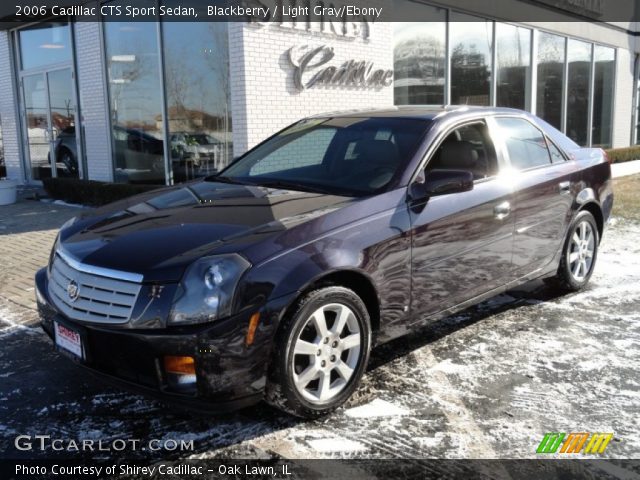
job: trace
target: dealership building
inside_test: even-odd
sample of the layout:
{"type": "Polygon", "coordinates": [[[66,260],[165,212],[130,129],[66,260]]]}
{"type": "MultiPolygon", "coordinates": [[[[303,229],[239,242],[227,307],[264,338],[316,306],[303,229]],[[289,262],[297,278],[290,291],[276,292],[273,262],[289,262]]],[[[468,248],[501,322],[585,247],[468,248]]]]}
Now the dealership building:
{"type": "MultiPolygon", "coordinates": [[[[92,18],[72,17],[37,23],[19,23],[0,19],[0,103],[1,157],[8,176],[26,184],[37,184],[46,177],[74,177],[111,182],[171,184],[215,172],[271,134],[302,117],[323,112],[409,104],[430,105],[459,104],[514,107],[535,113],[583,146],[622,147],[640,143],[639,107],[640,29],[637,22],[602,22],[601,1],[552,0],[522,1],[523,18],[541,19],[539,12],[551,10],[569,21],[508,21],[494,2],[432,2],[393,0],[393,8],[412,22],[386,22],[356,15],[343,24],[305,16],[248,22],[100,22],[92,18]]],[[[106,2],[84,2],[99,7],[106,2]]]]}

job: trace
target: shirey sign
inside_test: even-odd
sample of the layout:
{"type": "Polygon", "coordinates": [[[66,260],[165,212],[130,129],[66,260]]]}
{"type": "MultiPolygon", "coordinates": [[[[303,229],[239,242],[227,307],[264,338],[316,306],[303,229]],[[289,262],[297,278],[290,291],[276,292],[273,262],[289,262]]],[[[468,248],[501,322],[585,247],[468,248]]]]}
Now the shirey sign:
{"type": "Polygon", "coordinates": [[[352,59],[346,61],[340,65],[328,65],[335,55],[333,47],[325,45],[313,46],[304,45],[291,47],[288,52],[289,61],[294,67],[293,77],[296,88],[302,90],[321,85],[328,86],[336,86],[374,88],[379,88],[390,86],[393,80],[393,70],[376,68],[372,61],[352,59]]]}

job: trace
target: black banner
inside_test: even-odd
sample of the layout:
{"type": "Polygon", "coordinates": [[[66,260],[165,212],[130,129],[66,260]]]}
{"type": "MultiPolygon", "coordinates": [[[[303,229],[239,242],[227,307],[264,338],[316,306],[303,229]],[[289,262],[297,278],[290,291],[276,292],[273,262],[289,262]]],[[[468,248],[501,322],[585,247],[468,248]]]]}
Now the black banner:
{"type": "Polygon", "coordinates": [[[640,460],[569,459],[565,460],[449,460],[390,459],[348,460],[288,460],[278,459],[254,460],[217,459],[204,460],[163,461],[145,463],[140,461],[112,460],[81,461],[63,460],[0,460],[0,476],[3,480],[24,479],[56,479],[63,480],[86,479],[177,479],[270,479],[274,478],[294,480],[301,479],[338,479],[361,480],[373,478],[386,479],[463,479],[504,480],[543,479],[547,480],[584,479],[640,479],[640,460]]]}
{"type": "Polygon", "coordinates": [[[379,22],[432,22],[433,8],[427,8],[425,4],[464,13],[481,14],[485,17],[503,21],[538,21],[561,22],[576,21],[625,22],[619,27],[633,32],[634,27],[628,23],[640,21],[640,3],[636,0],[503,0],[481,1],[457,0],[422,1],[414,0],[180,0],[116,0],[109,2],[61,0],[18,0],[14,2],[3,2],[0,6],[0,28],[9,28],[11,24],[47,19],[52,21],[72,18],[76,21],[115,21],[119,22],[142,21],[219,22],[232,21],[292,23],[325,22],[337,23],[358,21],[379,22]]]}

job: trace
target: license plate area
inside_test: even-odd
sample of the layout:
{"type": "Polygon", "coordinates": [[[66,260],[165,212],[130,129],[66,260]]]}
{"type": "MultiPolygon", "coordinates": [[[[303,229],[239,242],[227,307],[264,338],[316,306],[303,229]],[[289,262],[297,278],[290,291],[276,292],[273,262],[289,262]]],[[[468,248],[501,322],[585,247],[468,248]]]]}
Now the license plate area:
{"type": "Polygon", "coordinates": [[[59,321],[54,320],[54,329],[55,343],[58,350],[68,355],[77,360],[84,360],[85,358],[84,343],[80,332],[58,322],[59,321]]]}

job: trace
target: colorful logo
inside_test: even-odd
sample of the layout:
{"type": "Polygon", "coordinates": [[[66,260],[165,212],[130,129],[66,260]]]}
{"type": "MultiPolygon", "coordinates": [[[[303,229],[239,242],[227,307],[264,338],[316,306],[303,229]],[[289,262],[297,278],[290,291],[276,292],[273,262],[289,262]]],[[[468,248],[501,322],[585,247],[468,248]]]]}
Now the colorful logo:
{"type": "Polygon", "coordinates": [[[553,454],[557,453],[568,454],[574,454],[578,453],[589,454],[603,454],[614,433],[603,433],[573,432],[568,434],[557,432],[553,432],[545,434],[536,451],[539,454],[553,454]]]}

